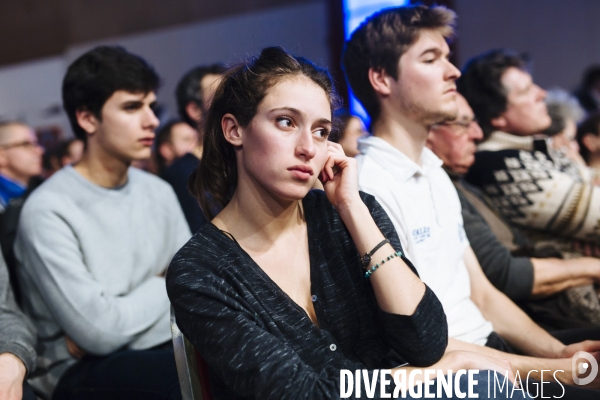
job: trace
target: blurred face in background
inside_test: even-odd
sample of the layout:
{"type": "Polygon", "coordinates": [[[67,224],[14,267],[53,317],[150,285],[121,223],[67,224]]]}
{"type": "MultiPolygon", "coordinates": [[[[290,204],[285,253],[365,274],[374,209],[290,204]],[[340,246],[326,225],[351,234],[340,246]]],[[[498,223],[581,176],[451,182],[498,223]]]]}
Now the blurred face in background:
{"type": "Polygon", "coordinates": [[[43,149],[38,143],[35,132],[30,127],[20,124],[12,124],[0,128],[0,174],[14,181],[26,186],[32,177],[40,175],[42,171],[42,159],[43,149]]]}
{"type": "Polygon", "coordinates": [[[353,157],[359,154],[358,147],[358,139],[367,136],[368,134],[361,119],[355,116],[351,116],[343,132],[341,132],[341,137],[338,142],[342,147],[346,155],[346,156],[353,157]]]}
{"type": "Polygon", "coordinates": [[[170,138],[167,142],[162,143],[159,150],[167,166],[177,159],[194,150],[198,142],[198,132],[194,129],[184,122],[176,123],[171,129],[170,138]]]}
{"type": "Polygon", "coordinates": [[[515,67],[509,67],[501,77],[501,81],[507,93],[507,109],[501,116],[492,120],[492,125],[502,131],[522,136],[528,136],[542,132],[550,126],[551,120],[544,100],[546,96],[546,92],[532,81],[531,75],[525,71],[515,67]]]}
{"type": "Polygon", "coordinates": [[[433,125],[430,130],[427,141],[427,146],[443,161],[446,168],[457,174],[465,174],[473,163],[475,159],[474,155],[476,151],[476,141],[483,139],[483,132],[477,123],[473,112],[465,99],[461,95],[457,95],[458,115],[455,120],[439,124],[433,125]]]}

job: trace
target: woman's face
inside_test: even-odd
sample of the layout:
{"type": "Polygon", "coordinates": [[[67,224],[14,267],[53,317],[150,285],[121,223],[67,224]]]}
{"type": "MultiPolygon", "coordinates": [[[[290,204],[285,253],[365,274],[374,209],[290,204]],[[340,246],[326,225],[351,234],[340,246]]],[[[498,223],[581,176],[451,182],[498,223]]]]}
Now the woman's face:
{"type": "Polygon", "coordinates": [[[246,127],[240,129],[241,146],[238,146],[238,185],[247,184],[276,198],[286,200],[301,200],[315,183],[327,159],[327,137],[331,129],[331,107],[325,91],[310,79],[303,76],[285,78],[271,87],[259,105],[255,116],[246,127]]]}

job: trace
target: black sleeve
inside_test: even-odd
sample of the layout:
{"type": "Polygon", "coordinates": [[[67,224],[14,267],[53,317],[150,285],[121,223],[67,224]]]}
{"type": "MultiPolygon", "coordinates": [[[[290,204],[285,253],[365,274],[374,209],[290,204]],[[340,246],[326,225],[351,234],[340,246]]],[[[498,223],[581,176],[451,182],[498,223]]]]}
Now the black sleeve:
{"type": "MultiPolygon", "coordinates": [[[[407,316],[387,313],[379,310],[380,319],[383,325],[387,342],[410,364],[416,366],[429,366],[440,360],[444,354],[448,343],[448,326],[445,313],[440,301],[431,289],[427,287],[425,292],[413,315],[407,316]]],[[[402,251],[402,258],[418,277],[416,269],[404,254],[399,238],[391,221],[386,213],[373,196],[361,192],[362,199],[368,207],[374,220],[385,237],[390,240],[392,247],[397,251],[402,251]]]]}
{"type": "Polygon", "coordinates": [[[524,300],[530,298],[534,280],[533,265],[530,259],[525,257],[514,257],[506,247],[501,244],[485,220],[477,210],[468,200],[461,191],[457,190],[461,203],[464,228],[472,248],[486,276],[494,286],[514,301],[524,300]]]}

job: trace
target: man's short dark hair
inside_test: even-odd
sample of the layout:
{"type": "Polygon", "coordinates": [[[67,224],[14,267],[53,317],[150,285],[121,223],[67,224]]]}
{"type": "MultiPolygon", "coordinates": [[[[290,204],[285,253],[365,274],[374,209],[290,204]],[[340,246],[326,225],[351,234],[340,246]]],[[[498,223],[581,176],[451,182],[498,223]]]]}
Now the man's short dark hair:
{"type": "Polygon", "coordinates": [[[470,59],[463,69],[461,77],[457,81],[457,89],[465,98],[471,107],[486,138],[496,129],[490,121],[498,117],[507,110],[507,92],[501,81],[502,76],[507,69],[513,67],[525,70],[528,63],[524,58],[511,51],[503,49],[496,49],[470,59]]]}
{"type": "Polygon", "coordinates": [[[75,113],[80,110],[86,110],[92,113],[101,121],[101,109],[108,99],[117,91],[121,90],[133,93],[142,93],[146,94],[156,90],[159,84],[159,77],[151,66],[142,58],[127,51],[123,47],[113,46],[99,46],[82,55],[70,65],[63,81],[62,90],[63,106],[69,118],[75,136],[87,143],[87,133],[79,126],[75,113]]]}
{"type": "Polygon", "coordinates": [[[399,77],[398,63],[401,56],[417,41],[422,30],[428,30],[439,31],[446,39],[450,39],[454,36],[455,13],[442,6],[429,7],[422,5],[412,5],[385,9],[369,17],[359,26],[346,43],[343,52],[342,59],[343,69],[348,83],[354,94],[361,103],[373,121],[377,120],[381,111],[379,101],[368,77],[369,69],[382,70],[395,79],[399,77]]]}
{"type": "Polygon", "coordinates": [[[203,110],[203,98],[201,90],[201,80],[208,74],[221,75],[225,73],[226,69],[222,64],[214,64],[207,66],[199,66],[194,68],[185,74],[178,83],[175,91],[179,116],[183,120],[196,129],[197,127],[197,122],[191,119],[186,110],[187,105],[191,102],[195,103],[199,107],[203,110]]]}

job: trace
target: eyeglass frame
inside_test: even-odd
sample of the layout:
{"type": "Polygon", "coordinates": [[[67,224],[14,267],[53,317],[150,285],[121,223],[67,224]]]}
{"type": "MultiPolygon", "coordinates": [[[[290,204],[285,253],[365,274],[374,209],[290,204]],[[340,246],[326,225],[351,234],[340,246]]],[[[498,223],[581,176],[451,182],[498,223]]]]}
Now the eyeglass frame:
{"type": "Polygon", "coordinates": [[[459,135],[464,135],[472,125],[473,123],[477,124],[478,122],[476,118],[473,118],[467,121],[448,121],[434,124],[433,126],[445,126],[449,127],[456,126],[461,128],[460,132],[453,131],[459,135]]]}
{"type": "Polygon", "coordinates": [[[34,142],[29,140],[19,142],[6,144],[4,145],[0,145],[0,148],[7,150],[14,148],[23,147],[29,150],[33,150],[42,147],[38,142],[34,142]]]}

